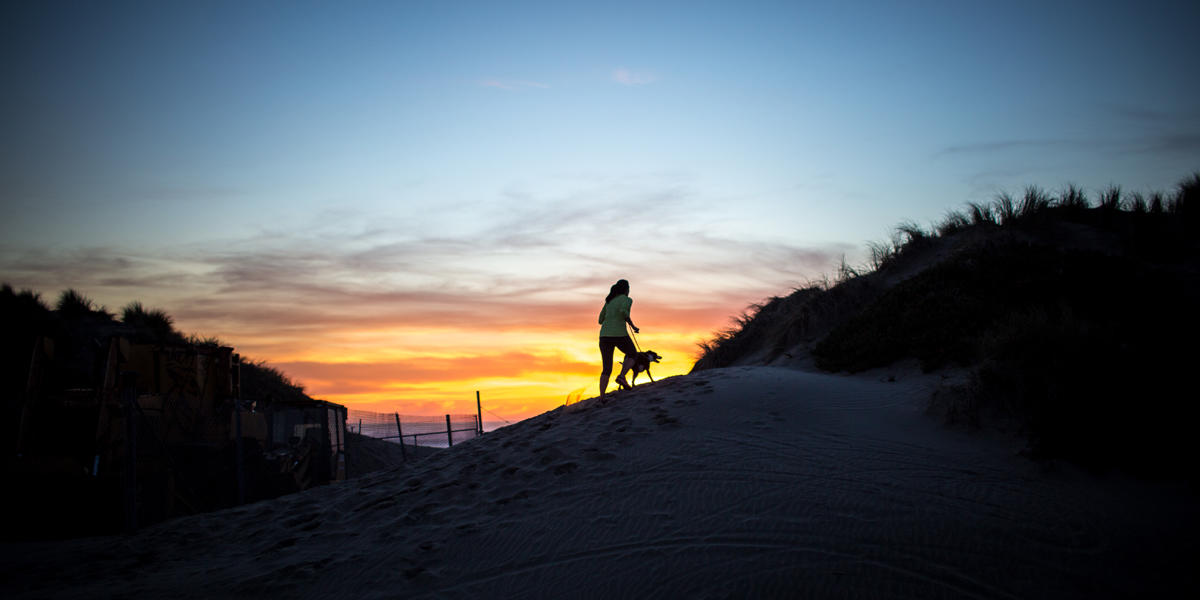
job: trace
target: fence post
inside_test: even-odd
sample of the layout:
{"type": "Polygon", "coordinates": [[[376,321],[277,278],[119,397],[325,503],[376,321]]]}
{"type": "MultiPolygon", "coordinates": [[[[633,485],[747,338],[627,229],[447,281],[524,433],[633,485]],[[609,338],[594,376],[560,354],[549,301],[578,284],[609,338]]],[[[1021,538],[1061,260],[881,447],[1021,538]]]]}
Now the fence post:
{"type": "Polygon", "coordinates": [[[137,529],[137,436],[137,426],[134,407],[136,399],[135,375],[125,372],[123,379],[123,392],[126,423],[126,461],[124,472],[125,525],[127,533],[135,533],[137,529]]]}
{"type": "Polygon", "coordinates": [[[481,414],[482,410],[481,409],[480,393],[477,389],[476,393],[477,403],[477,435],[482,437],[483,433],[482,417],[481,414]]]}
{"type": "Polygon", "coordinates": [[[360,418],[359,420],[357,433],[360,435],[363,435],[362,423],[362,419],[360,418]]]}
{"type": "Polygon", "coordinates": [[[404,447],[403,436],[401,426],[401,424],[398,413],[394,413],[398,436],[398,441],[401,447],[402,453],[402,458],[406,463],[407,459],[406,451],[404,447]]]}
{"type": "Polygon", "coordinates": [[[446,417],[447,434],[448,440],[448,445],[451,446],[453,445],[451,426],[451,419],[449,414],[447,414],[446,417]]]}
{"type": "Polygon", "coordinates": [[[234,355],[231,360],[233,392],[235,423],[235,442],[236,464],[235,468],[237,480],[237,505],[245,504],[246,490],[246,481],[244,468],[244,453],[241,410],[240,357],[234,355]]]}
{"type": "Polygon", "coordinates": [[[239,399],[234,398],[235,435],[235,469],[237,481],[237,505],[241,505],[245,503],[245,480],[243,462],[242,420],[239,399]]]}

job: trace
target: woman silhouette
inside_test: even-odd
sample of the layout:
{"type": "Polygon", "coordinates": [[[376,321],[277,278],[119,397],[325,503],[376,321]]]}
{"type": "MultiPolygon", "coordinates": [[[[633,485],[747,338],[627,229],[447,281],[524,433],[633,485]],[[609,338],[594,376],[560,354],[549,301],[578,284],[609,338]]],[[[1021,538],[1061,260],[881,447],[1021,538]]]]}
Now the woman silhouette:
{"type": "Polygon", "coordinates": [[[621,371],[614,381],[623,388],[630,388],[624,377],[633,364],[633,356],[637,350],[626,329],[626,322],[636,333],[640,331],[630,318],[630,312],[632,301],[629,297],[629,284],[627,280],[621,279],[612,286],[599,315],[600,332],[599,343],[603,366],[599,384],[600,397],[604,398],[612,366],[614,348],[619,348],[624,354],[621,371]]]}

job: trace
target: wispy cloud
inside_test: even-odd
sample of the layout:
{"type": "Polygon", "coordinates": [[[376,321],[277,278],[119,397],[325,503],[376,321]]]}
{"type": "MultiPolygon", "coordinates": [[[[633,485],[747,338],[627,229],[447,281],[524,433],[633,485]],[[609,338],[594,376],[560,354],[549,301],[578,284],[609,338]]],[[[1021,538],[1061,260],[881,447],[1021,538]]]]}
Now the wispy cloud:
{"type": "Polygon", "coordinates": [[[1200,134],[1192,131],[1171,131],[1121,137],[1105,137],[1070,139],[1025,139],[980,141],[947,146],[935,153],[933,157],[978,156],[988,156],[1006,154],[1023,154],[1052,151],[1059,152],[1100,153],[1108,155],[1157,154],[1167,156],[1187,156],[1195,153],[1200,146],[1200,134]]]}
{"type": "Polygon", "coordinates": [[[545,89],[551,86],[545,83],[527,80],[512,79],[489,77],[479,81],[479,86],[499,89],[509,91],[515,91],[525,89],[545,89]]]}
{"type": "Polygon", "coordinates": [[[1173,155],[1189,155],[1194,156],[1200,153],[1200,133],[1172,133],[1163,135],[1148,141],[1143,149],[1146,152],[1173,155]]]}
{"type": "Polygon", "coordinates": [[[346,385],[352,384],[361,385],[373,384],[380,386],[438,382],[451,382],[461,380],[463,371],[467,370],[479,378],[519,377],[542,372],[588,372],[594,368],[592,364],[572,359],[561,354],[535,354],[527,352],[512,351],[499,353],[448,358],[442,357],[428,357],[417,360],[399,360],[372,362],[355,362],[335,363],[308,361],[283,362],[277,365],[287,372],[307,381],[346,385]]]}
{"type": "Polygon", "coordinates": [[[631,86],[646,85],[654,82],[659,79],[655,73],[645,70],[635,70],[623,67],[617,67],[612,70],[611,75],[611,80],[622,85],[631,86]]]}
{"type": "Polygon", "coordinates": [[[831,269],[848,245],[804,245],[714,236],[684,219],[701,205],[686,184],[668,176],[637,183],[594,182],[560,194],[512,193],[520,198],[492,214],[484,206],[481,226],[455,237],[437,237],[406,229],[381,228],[372,214],[343,215],[337,226],[277,232],[215,244],[145,250],[109,248],[27,250],[0,245],[0,280],[44,293],[48,299],[72,286],[114,310],[135,299],[168,312],[185,332],[217,336],[249,356],[280,363],[285,371],[326,397],[394,397],[399,383],[448,381],[463,372],[497,381],[529,382],[529,371],[581,372],[594,353],[595,318],[610,283],[624,277],[634,284],[638,325],[660,336],[654,347],[687,368],[694,341],[722,327],[745,306],[831,269]]]}
{"type": "Polygon", "coordinates": [[[1177,117],[1168,113],[1153,107],[1142,105],[1119,103],[1101,103],[1101,108],[1106,111],[1121,118],[1137,121],[1153,123],[1159,123],[1177,121],[1177,117]]]}
{"type": "Polygon", "coordinates": [[[1089,142],[1081,140],[1051,139],[1025,139],[1023,140],[1008,140],[973,142],[948,146],[937,152],[935,156],[973,155],[990,154],[1005,152],[1019,152],[1071,148],[1084,148],[1089,142]]]}

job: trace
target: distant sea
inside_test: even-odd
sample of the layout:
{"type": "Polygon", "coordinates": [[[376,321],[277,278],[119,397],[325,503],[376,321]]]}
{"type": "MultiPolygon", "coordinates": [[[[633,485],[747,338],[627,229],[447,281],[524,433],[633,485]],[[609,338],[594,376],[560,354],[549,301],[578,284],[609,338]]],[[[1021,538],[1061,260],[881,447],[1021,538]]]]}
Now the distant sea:
{"type": "MultiPolygon", "coordinates": [[[[405,428],[405,444],[412,445],[414,440],[411,434],[419,434],[416,438],[418,445],[425,447],[447,448],[449,444],[443,425],[441,429],[425,426],[411,429],[405,428]]],[[[498,421],[488,421],[483,421],[485,434],[510,424],[512,422],[498,421]]],[[[455,431],[453,435],[454,443],[457,444],[476,437],[471,431],[455,431]]],[[[395,437],[382,439],[391,443],[399,443],[395,437]]],[[[464,426],[455,422],[454,427],[460,428],[464,426]]]]}

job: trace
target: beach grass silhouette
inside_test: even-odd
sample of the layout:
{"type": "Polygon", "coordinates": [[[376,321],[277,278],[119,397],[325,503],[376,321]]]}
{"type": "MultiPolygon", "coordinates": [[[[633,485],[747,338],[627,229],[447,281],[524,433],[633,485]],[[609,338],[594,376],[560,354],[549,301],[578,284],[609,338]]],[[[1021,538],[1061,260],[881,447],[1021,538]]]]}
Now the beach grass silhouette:
{"type": "Polygon", "coordinates": [[[1174,194],[1125,195],[1115,186],[1101,191],[1093,203],[1076,186],[1068,186],[1056,197],[1030,186],[1019,199],[1002,193],[990,204],[972,203],[927,229],[909,221],[899,225],[890,241],[869,243],[870,264],[860,270],[843,268],[838,280],[796,290],[792,295],[752,306],[727,330],[702,343],[696,370],[757,361],[771,363],[783,356],[809,355],[821,370],[859,372],[914,358],[926,372],[951,366],[971,371],[952,405],[944,394],[937,406],[948,416],[978,426],[986,414],[1014,422],[1029,437],[1033,455],[1070,458],[1102,469],[1117,465],[1145,473],[1198,473],[1186,460],[1186,424],[1197,415],[1192,402],[1172,391],[1189,387],[1188,344],[1200,334],[1195,308],[1200,289],[1194,273],[1198,237],[1195,208],[1200,192],[1200,174],[1181,181],[1174,194]]]}

